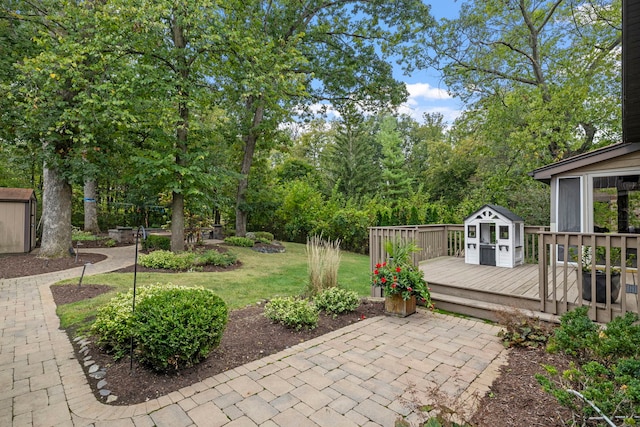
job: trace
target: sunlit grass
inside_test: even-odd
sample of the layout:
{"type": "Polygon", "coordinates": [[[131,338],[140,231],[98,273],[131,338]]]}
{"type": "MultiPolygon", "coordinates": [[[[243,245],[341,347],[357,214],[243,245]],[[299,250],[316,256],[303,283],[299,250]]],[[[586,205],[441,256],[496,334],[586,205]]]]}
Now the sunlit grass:
{"type": "MultiPolygon", "coordinates": [[[[307,257],[304,244],[285,243],[286,253],[264,254],[245,248],[235,247],[230,249],[237,254],[242,266],[234,270],[211,273],[152,273],[138,272],[136,282],[138,287],[148,284],[171,282],[176,285],[193,286],[201,286],[212,290],[224,300],[230,309],[235,309],[278,296],[300,295],[304,293],[308,285],[307,257]]],[[[59,307],[57,311],[63,328],[72,327],[84,329],[95,315],[97,308],[104,304],[117,292],[123,292],[133,287],[133,273],[110,273],[84,277],[83,284],[99,284],[113,286],[113,291],[95,298],[59,307]]],[[[340,286],[355,291],[362,296],[370,295],[369,274],[369,258],[365,255],[343,252],[337,279],[340,286]]],[[[60,284],[79,283],[76,278],[57,283],[60,284]]]]}

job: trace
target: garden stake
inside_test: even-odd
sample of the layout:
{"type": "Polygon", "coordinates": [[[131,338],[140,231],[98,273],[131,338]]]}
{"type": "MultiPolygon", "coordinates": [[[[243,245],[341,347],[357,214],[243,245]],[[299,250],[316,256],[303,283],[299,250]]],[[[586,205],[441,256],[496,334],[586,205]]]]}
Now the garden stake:
{"type": "MultiPolygon", "coordinates": [[[[138,243],[140,232],[142,229],[143,236],[143,240],[147,239],[146,238],[146,232],[143,226],[139,226],[136,233],[135,251],[134,270],[133,293],[132,314],[132,318],[135,311],[136,288],[137,272],[138,250],[138,243]]],[[[130,344],[130,373],[132,372],[133,364],[133,352],[134,344],[133,335],[132,333],[130,344]]]]}
{"type": "Polygon", "coordinates": [[[80,287],[83,279],[83,277],[85,273],[86,267],[92,264],[89,262],[84,264],[82,272],[78,285],[78,287],[80,287]]]}

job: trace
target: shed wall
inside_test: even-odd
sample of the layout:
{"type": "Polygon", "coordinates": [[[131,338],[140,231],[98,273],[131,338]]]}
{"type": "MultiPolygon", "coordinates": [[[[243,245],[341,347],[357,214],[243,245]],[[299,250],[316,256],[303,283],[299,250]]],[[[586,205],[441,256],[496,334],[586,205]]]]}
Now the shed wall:
{"type": "Polygon", "coordinates": [[[4,202],[0,204],[0,253],[20,253],[25,252],[25,217],[25,206],[29,205],[21,202],[4,202]]]}

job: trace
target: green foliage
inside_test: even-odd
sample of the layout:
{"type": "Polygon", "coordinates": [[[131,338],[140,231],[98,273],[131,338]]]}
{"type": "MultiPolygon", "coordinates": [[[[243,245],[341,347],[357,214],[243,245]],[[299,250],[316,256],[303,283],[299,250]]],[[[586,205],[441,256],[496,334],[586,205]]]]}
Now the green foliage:
{"type": "Polygon", "coordinates": [[[283,202],[277,212],[277,214],[285,224],[284,232],[286,240],[296,242],[305,242],[308,237],[316,227],[324,206],[322,194],[308,183],[304,181],[294,181],[285,185],[285,190],[283,202]]]}
{"type": "Polygon", "coordinates": [[[507,347],[518,347],[537,348],[546,344],[552,332],[551,326],[542,322],[536,318],[532,318],[518,311],[504,311],[502,312],[496,312],[496,316],[500,324],[506,328],[499,332],[498,336],[502,338],[503,344],[507,347]]]}
{"type": "MultiPolygon", "coordinates": [[[[132,329],[134,325],[133,314],[133,288],[128,291],[119,293],[114,297],[105,305],[97,310],[96,319],[91,327],[91,331],[97,338],[97,345],[106,351],[112,353],[115,359],[117,360],[124,356],[129,350],[130,346],[130,340],[133,334],[132,329]]],[[[171,283],[164,285],[157,283],[158,284],[138,287],[136,294],[136,305],[145,299],[162,291],[162,290],[174,287],[171,283]]]]}
{"type": "Polygon", "coordinates": [[[306,300],[292,297],[273,298],[266,304],[264,310],[264,315],[272,321],[283,325],[291,329],[300,330],[304,328],[313,329],[317,326],[318,320],[318,309],[314,304],[306,300]]]}
{"type": "Polygon", "coordinates": [[[411,262],[411,255],[414,253],[420,252],[421,250],[414,241],[409,241],[401,239],[394,240],[387,240],[384,244],[384,248],[388,256],[394,263],[399,264],[406,264],[411,262]]]}
{"type": "Polygon", "coordinates": [[[271,233],[266,231],[256,231],[258,232],[254,232],[255,238],[259,240],[266,241],[269,243],[273,241],[275,236],[271,233]]]}
{"type": "Polygon", "coordinates": [[[587,317],[587,306],[562,315],[561,324],[554,337],[554,345],[556,349],[572,355],[578,356],[577,363],[572,363],[571,368],[560,373],[556,367],[546,366],[546,375],[537,375],[536,378],[546,391],[556,397],[561,404],[572,410],[575,419],[585,422],[588,417],[597,415],[595,410],[567,390],[576,390],[611,418],[618,417],[632,417],[640,412],[640,350],[636,344],[640,336],[640,325],[637,324],[638,316],[632,312],[614,319],[602,330],[587,317]]]}
{"type": "Polygon", "coordinates": [[[147,235],[146,239],[142,239],[142,250],[163,250],[167,251],[170,250],[171,240],[169,236],[157,235],[147,235]]]}
{"type": "Polygon", "coordinates": [[[335,240],[339,239],[343,248],[347,250],[359,253],[366,253],[369,242],[369,232],[368,227],[373,226],[372,216],[366,210],[348,206],[343,208],[327,212],[329,216],[323,224],[321,221],[314,231],[335,240]]]}
{"type": "Polygon", "coordinates": [[[75,227],[72,231],[72,241],[94,241],[98,239],[99,238],[90,232],[83,231],[76,228],[75,227]]]}
{"type": "Polygon", "coordinates": [[[271,244],[274,239],[274,237],[272,233],[263,231],[258,231],[260,232],[247,232],[245,237],[252,240],[256,243],[271,244]]]}
{"type": "Polygon", "coordinates": [[[109,238],[104,241],[104,245],[107,247],[114,247],[118,244],[117,243],[114,239],[110,238],[109,238]]]}
{"type": "Polygon", "coordinates": [[[253,247],[255,243],[254,240],[246,237],[230,236],[231,237],[226,237],[224,240],[225,243],[232,246],[247,247],[253,247]]]}
{"type": "Polygon", "coordinates": [[[232,265],[237,262],[237,254],[230,252],[219,252],[215,250],[208,250],[201,254],[196,254],[193,265],[198,266],[211,265],[224,267],[232,265]]]}
{"type": "Polygon", "coordinates": [[[145,267],[183,271],[190,269],[194,264],[196,257],[195,253],[185,252],[177,254],[167,250],[157,250],[147,254],[141,254],[139,257],[139,264],[145,267]]]}
{"type": "Polygon", "coordinates": [[[183,271],[190,270],[195,267],[200,267],[206,265],[211,265],[225,267],[234,264],[237,260],[237,256],[231,252],[222,253],[215,250],[209,250],[202,253],[189,252],[175,253],[164,250],[156,250],[146,255],[142,253],[139,258],[140,265],[150,268],[167,269],[172,270],[183,271]]]}
{"type": "Polygon", "coordinates": [[[321,310],[335,315],[354,311],[360,304],[360,299],[356,292],[337,287],[333,287],[325,290],[318,294],[314,299],[315,305],[321,310]]]}
{"type": "Polygon", "coordinates": [[[597,342],[599,327],[587,317],[588,306],[583,306],[566,313],[561,318],[561,327],[556,330],[554,335],[550,340],[548,349],[552,351],[559,350],[567,354],[577,357],[582,360],[587,359],[592,353],[593,345],[597,342]]]}
{"type": "Polygon", "coordinates": [[[143,300],[137,306],[134,319],[134,332],[137,345],[136,356],[157,371],[176,370],[192,366],[208,356],[211,350],[220,343],[227,321],[227,308],[225,302],[211,291],[200,288],[178,289],[166,289],[143,300]]]}

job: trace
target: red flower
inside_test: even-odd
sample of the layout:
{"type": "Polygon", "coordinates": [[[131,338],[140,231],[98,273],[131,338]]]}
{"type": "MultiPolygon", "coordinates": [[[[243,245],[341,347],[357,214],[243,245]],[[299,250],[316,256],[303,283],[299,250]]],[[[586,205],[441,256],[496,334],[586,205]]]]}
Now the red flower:
{"type": "Polygon", "coordinates": [[[390,286],[394,289],[398,286],[396,285],[398,284],[394,283],[390,286]]]}
{"type": "Polygon", "coordinates": [[[377,263],[376,266],[376,268],[380,268],[383,266],[379,263],[377,263]]]}
{"type": "Polygon", "coordinates": [[[381,279],[381,283],[383,283],[383,284],[387,282],[385,281],[387,281],[385,277],[382,277],[381,279]]]}
{"type": "Polygon", "coordinates": [[[379,274],[379,270],[377,269],[375,269],[374,272],[375,275],[378,275],[379,274]]]}
{"type": "Polygon", "coordinates": [[[386,266],[386,262],[383,262],[382,265],[384,268],[386,266]]]}
{"type": "Polygon", "coordinates": [[[411,287],[407,287],[407,291],[411,292],[412,290],[412,288],[411,287]]]}
{"type": "Polygon", "coordinates": [[[401,268],[400,267],[396,267],[396,272],[399,272],[397,273],[401,272],[401,268]]]}

